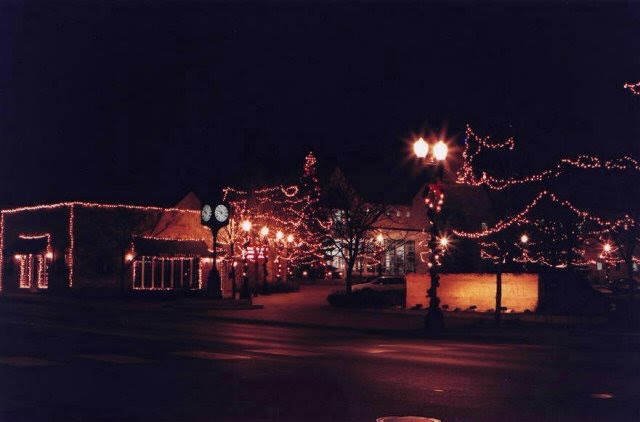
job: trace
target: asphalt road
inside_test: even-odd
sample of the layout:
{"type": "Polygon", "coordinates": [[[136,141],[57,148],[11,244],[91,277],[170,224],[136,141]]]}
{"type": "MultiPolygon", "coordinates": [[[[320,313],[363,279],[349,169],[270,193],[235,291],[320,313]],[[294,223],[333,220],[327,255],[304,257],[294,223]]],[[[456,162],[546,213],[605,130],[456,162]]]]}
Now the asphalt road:
{"type": "Polygon", "coordinates": [[[552,345],[523,345],[365,335],[353,332],[280,327],[224,322],[170,312],[131,312],[126,314],[108,309],[61,309],[38,305],[1,303],[0,308],[0,421],[374,421],[378,417],[390,415],[415,415],[433,417],[445,421],[507,421],[640,420],[640,410],[638,342],[634,338],[602,333],[552,345]]]}

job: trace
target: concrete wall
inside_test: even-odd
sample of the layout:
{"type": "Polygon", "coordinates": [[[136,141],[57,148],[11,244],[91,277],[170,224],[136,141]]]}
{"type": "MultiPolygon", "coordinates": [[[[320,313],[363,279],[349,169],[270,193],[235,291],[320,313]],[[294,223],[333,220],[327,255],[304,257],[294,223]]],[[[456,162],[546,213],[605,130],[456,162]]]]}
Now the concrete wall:
{"type": "MultiPolygon", "coordinates": [[[[440,285],[438,292],[441,302],[441,306],[448,305],[450,310],[457,308],[465,310],[473,305],[477,306],[477,311],[484,311],[495,308],[496,274],[470,274],[441,274],[440,285]]],[[[502,305],[519,313],[526,309],[534,311],[538,303],[538,274],[520,274],[504,273],[502,277],[502,305]]],[[[428,307],[428,299],[425,294],[430,281],[429,274],[407,274],[407,292],[406,303],[407,309],[421,303],[424,307],[428,307]]]]}

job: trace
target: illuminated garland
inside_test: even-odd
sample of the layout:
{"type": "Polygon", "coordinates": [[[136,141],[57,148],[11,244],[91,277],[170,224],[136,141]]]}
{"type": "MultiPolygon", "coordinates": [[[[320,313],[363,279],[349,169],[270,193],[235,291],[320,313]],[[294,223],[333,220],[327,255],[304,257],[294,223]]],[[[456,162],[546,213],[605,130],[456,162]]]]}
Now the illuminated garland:
{"type": "Polygon", "coordinates": [[[640,163],[636,160],[627,156],[604,161],[597,157],[588,155],[581,155],[574,159],[563,159],[553,167],[532,175],[520,178],[501,178],[492,176],[483,171],[480,177],[475,175],[473,164],[475,158],[485,149],[503,149],[514,150],[515,142],[512,137],[502,143],[490,143],[490,137],[480,137],[467,124],[466,133],[467,140],[463,153],[463,164],[458,174],[457,183],[472,186],[480,186],[485,185],[494,190],[501,190],[516,185],[541,182],[550,179],[559,177],[567,168],[576,168],[588,170],[594,169],[615,170],[621,171],[626,170],[640,171],[640,163]]]}
{"type": "Polygon", "coordinates": [[[596,224],[609,230],[617,227],[636,223],[631,217],[627,215],[623,218],[611,222],[591,214],[587,211],[581,210],[574,206],[568,201],[559,199],[555,194],[545,190],[539,193],[536,198],[514,217],[507,220],[500,220],[494,227],[486,229],[480,232],[470,232],[455,230],[452,231],[456,235],[464,238],[477,239],[489,236],[493,234],[498,233],[515,224],[526,224],[531,222],[526,217],[539,202],[542,198],[547,198],[571,211],[580,217],[596,224]]]}
{"type": "Polygon", "coordinates": [[[630,91],[635,95],[640,95],[640,82],[636,83],[626,83],[624,84],[624,88],[629,90],[630,91]]]}
{"type": "Polygon", "coordinates": [[[30,234],[22,233],[24,234],[20,234],[17,236],[21,239],[30,240],[47,238],[46,254],[45,257],[47,259],[52,259],[51,234],[49,233],[30,234]]]}
{"type": "Polygon", "coordinates": [[[206,244],[206,239],[202,238],[177,238],[163,237],[148,235],[140,235],[136,234],[138,235],[133,235],[134,238],[139,238],[151,240],[165,241],[188,242],[205,242],[206,244]]]}
{"type": "Polygon", "coordinates": [[[28,206],[2,210],[2,214],[11,214],[26,211],[48,210],[60,208],[77,206],[87,208],[110,209],[124,209],[146,211],[173,212],[189,213],[194,214],[199,214],[200,211],[177,208],[167,208],[152,206],[143,206],[120,204],[104,204],[76,201],[71,202],[67,202],[45,205],[28,206]]]}

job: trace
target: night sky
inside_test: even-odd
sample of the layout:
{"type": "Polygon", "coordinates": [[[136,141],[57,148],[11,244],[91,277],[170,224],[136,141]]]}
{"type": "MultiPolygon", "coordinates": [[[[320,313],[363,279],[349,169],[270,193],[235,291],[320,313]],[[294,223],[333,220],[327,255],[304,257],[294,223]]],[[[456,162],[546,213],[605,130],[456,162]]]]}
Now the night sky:
{"type": "Polygon", "coordinates": [[[640,4],[524,3],[446,4],[388,3],[249,3],[132,1],[110,2],[18,2],[0,1],[0,207],[77,200],[172,205],[191,190],[203,198],[212,198],[223,185],[255,186],[296,179],[309,148],[316,152],[323,175],[339,164],[363,191],[395,201],[406,197],[415,186],[415,171],[407,157],[407,139],[414,133],[444,129],[460,145],[466,122],[482,133],[516,137],[523,172],[546,166],[561,156],[590,152],[612,158],[627,152],[638,156],[640,99],[622,88],[624,83],[640,81],[640,4]]]}

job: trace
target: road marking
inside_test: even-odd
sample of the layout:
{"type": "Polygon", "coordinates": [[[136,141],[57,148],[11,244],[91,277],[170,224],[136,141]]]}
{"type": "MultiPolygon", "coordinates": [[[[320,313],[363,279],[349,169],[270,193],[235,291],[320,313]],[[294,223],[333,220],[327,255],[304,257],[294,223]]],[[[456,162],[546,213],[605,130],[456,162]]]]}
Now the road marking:
{"type": "Polygon", "coordinates": [[[357,346],[350,346],[344,345],[346,346],[331,346],[323,347],[323,349],[353,353],[362,353],[375,354],[393,352],[394,350],[382,348],[367,347],[357,346]]]}
{"type": "Polygon", "coordinates": [[[319,356],[324,355],[321,353],[311,352],[299,350],[279,348],[266,348],[264,349],[258,349],[248,350],[249,352],[258,353],[277,355],[291,356],[298,357],[315,356],[319,356]]]}
{"type": "Polygon", "coordinates": [[[110,363],[123,364],[134,364],[147,363],[151,362],[151,361],[132,356],[123,355],[107,354],[88,355],[84,354],[85,355],[77,355],[80,357],[86,359],[110,363]]]}
{"type": "Polygon", "coordinates": [[[591,398],[600,399],[610,399],[614,397],[614,395],[609,393],[594,393],[590,395],[591,398]]]}
{"type": "Polygon", "coordinates": [[[192,358],[210,360],[228,360],[247,359],[251,359],[251,357],[246,355],[239,355],[220,353],[211,352],[203,351],[181,351],[171,353],[174,355],[192,358]]]}
{"type": "Polygon", "coordinates": [[[412,344],[378,344],[377,347],[392,348],[398,349],[398,351],[415,350],[423,352],[432,351],[447,351],[452,348],[445,346],[437,346],[425,344],[418,344],[420,345],[412,344]]]}
{"type": "Polygon", "coordinates": [[[0,357],[0,364],[2,364],[17,367],[39,367],[55,365],[57,363],[50,361],[46,360],[32,357],[22,356],[13,356],[9,357],[0,357]]]}

